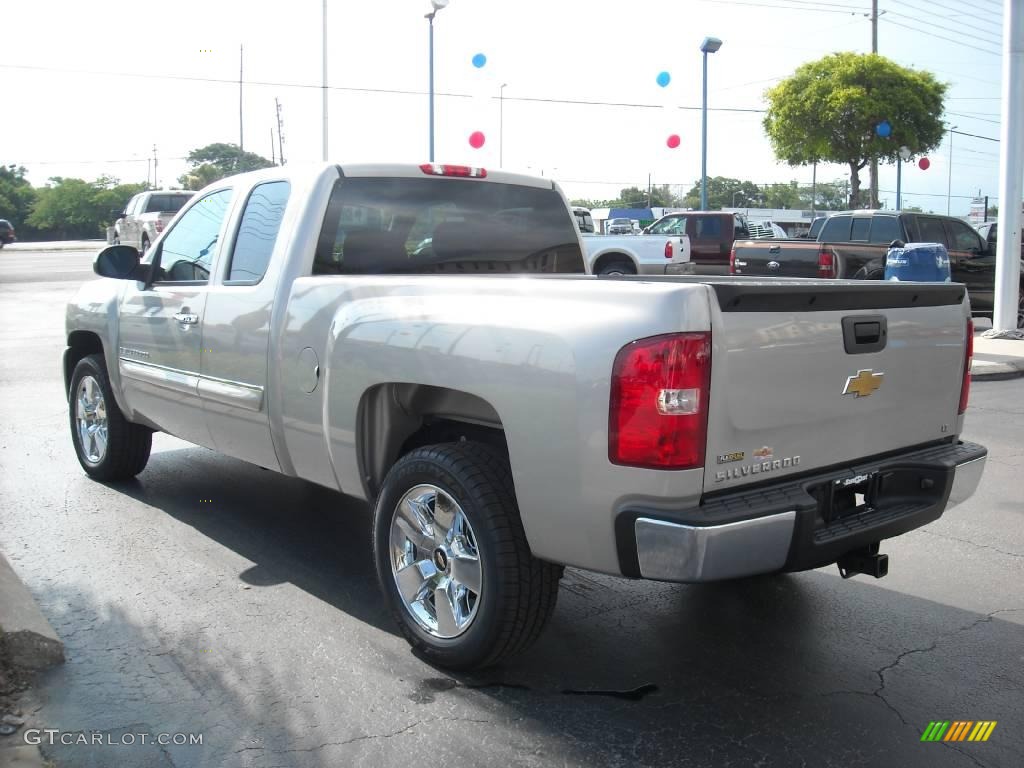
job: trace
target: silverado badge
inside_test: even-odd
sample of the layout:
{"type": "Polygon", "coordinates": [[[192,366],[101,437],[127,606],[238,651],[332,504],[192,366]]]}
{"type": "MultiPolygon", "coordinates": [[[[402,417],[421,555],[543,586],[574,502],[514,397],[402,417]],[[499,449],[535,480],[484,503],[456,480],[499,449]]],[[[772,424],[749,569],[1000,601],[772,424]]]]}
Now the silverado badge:
{"type": "Polygon", "coordinates": [[[856,375],[848,377],[843,391],[843,395],[853,394],[858,398],[869,396],[881,386],[884,378],[884,373],[880,372],[876,373],[870,369],[863,369],[857,371],[856,375]]]}

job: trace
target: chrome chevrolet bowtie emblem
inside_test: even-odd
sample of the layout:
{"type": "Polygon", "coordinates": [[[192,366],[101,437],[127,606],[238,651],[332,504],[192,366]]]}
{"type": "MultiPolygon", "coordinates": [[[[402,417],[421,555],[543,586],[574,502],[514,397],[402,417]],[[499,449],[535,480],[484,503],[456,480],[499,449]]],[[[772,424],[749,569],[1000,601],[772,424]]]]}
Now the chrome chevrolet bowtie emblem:
{"type": "Polygon", "coordinates": [[[876,373],[870,369],[863,369],[858,371],[856,375],[848,377],[843,391],[843,395],[853,394],[858,398],[870,396],[874,392],[883,384],[884,373],[880,372],[876,373]]]}

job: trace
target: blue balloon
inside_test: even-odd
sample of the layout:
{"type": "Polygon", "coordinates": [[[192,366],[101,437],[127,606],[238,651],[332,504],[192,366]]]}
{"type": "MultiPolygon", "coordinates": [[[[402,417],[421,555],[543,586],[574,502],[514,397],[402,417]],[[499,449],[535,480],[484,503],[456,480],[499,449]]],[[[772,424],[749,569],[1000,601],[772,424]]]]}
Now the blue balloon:
{"type": "Polygon", "coordinates": [[[892,127],[888,121],[881,121],[876,127],[876,132],[880,137],[885,138],[890,136],[892,132],[892,127]]]}
{"type": "Polygon", "coordinates": [[[473,67],[480,68],[484,67],[487,61],[487,57],[482,53],[478,53],[473,56],[472,61],[473,67]]]}
{"type": "Polygon", "coordinates": [[[661,71],[657,76],[656,81],[659,86],[664,88],[670,83],[671,79],[670,74],[666,71],[661,71]]]}

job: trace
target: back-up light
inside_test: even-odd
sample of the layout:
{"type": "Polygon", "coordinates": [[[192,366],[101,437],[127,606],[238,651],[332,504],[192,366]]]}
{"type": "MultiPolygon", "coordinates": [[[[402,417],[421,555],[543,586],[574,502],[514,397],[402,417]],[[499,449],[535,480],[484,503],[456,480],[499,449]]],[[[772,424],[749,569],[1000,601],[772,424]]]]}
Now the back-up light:
{"type": "Polygon", "coordinates": [[[459,165],[437,164],[428,163],[420,165],[422,172],[429,175],[469,178],[487,178],[487,172],[485,168],[472,167],[459,165]]]}
{"type": "Polygon", "coordinates": [[[968,319],[966,323],[965,353],[964,358],[964,366],[962,378],[962,384],[958,410],[958,414],[964,414],[967,408],[971,381],[971,369],[973,354],[973,348],[974,328],[972,320],[968,319]]]}
{"type": "Polygon", "coordinates": [[[823,248],[818,252],[818,259],[817,276],[820,278],[835,278],[837,274],[835,256],[831,251],[823,248]]]}
{"type": "Polygon", "coordinates": [[[673,246],[671,240],[668,241],[666,241],[664,249],[664,257],[667,259],[673,259],[673,246]]]}
{"type": "Polygon", "coordinates": [[[662,335],[634,341],[620,350],[615,359],[612,373],[609,428],[609,458],[612,463],[656,469],[685,469],[703,466],[707,431],[711,361],[711,336],[709,332],[662,335]]]}

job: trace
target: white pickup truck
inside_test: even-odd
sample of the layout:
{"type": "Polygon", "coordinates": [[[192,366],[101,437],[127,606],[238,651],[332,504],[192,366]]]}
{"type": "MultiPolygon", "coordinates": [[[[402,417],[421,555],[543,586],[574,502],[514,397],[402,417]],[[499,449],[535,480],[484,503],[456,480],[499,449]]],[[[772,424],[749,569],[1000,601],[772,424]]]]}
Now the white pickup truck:
{"type": "Polygon", "coordinates": [[[604,235],[583,233],[582,238],[588,273],[608,276],[641,274],[646,275],[691,274],[690,252],[690,240],[686,234],[672,236],[660,235],[604,235]]]}
{"type": "Polygon", "coordinates": [[[202,190],[157,239],[145,260],[129,245],[107,246],[94,260],[97,275],[68,306],[64,362],[72,443],[84,471],[101,482],[129,479],[145,468],[156,429],[256,464],[364,499],[373,505],[372,546],[382,593],[406,639],[437,664],[462,669],[488,665],[531,644],[552,613],[563,565],[645,579],[700,582],[839,564],[842,575],[886,573],[879,542],[931,522],[976,490],[987,450],[959,440],[968,396],[972,333],[963,285],[849,281],[586,275],[579,233],[561,190],[549,180],[458,166],[290,165],[224,179],[202,190]]]}
{"type": "Polygon", "coordinates": [[[195,192],[180,190],[153,190],[140,193],[132,197],[123,211],[117,212],[113,235],[114,243],[130,245],[145,253],[178,211],[194,196],[195,192]]]}

